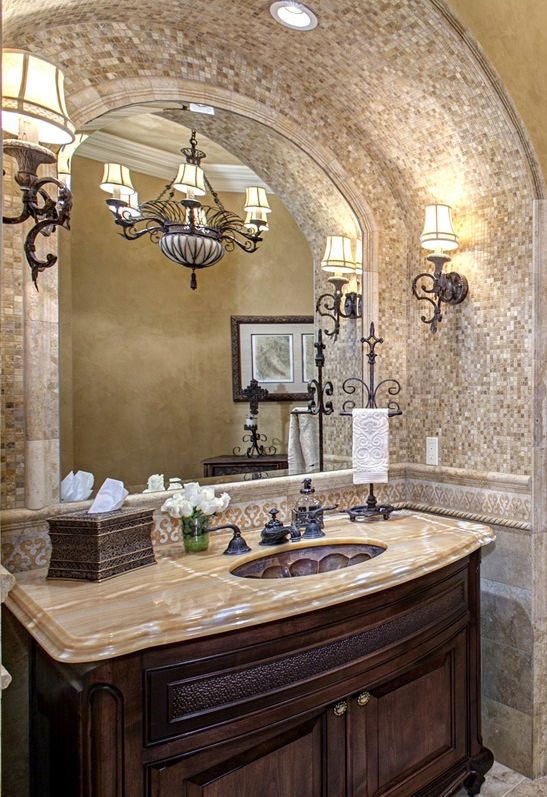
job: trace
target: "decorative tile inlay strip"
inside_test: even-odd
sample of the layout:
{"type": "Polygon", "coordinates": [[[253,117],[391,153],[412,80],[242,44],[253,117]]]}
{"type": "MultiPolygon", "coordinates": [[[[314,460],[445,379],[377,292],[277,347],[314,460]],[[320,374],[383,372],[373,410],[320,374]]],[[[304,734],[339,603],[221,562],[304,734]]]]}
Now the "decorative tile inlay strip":
{"type": "MultiPolygon", "coordinates": [[[[531,506],[530,479],[519,475],[471,472],[447,468],[426,470],[421,466],[394,464],[390,469],[391,482],[375,487],[378,500],[396,505],[399,509],[408,509],[518,529],[527,530],[531,528],[531,506]],[[404,480],[405,473],[415,477],[419,473],[421,477],[404,480]]],[[[89,508],[90,501],[76,504],[60,504],[35,512],[28,510],[11,510],[2,513],[2,562],[10,572],[19,572],[46,566],[49,560],[50,546],[46,517],[89,508]]],[[[238,483],[217,485],[217,491],[226,490],[232,495],[232,504],[216,518],[218,525],[226,523],[236,524],[244,531],[263,526],[269,518],[268,511],[274,506],[280,509],[282,518],[288,520],[302,483],[302,477],[276,477],[259,483],[238,483]]],[[[316,474],[313,479],[320,501],[326,506],[337,504],[341,509],[365,504],[368,485],[352,485],[352,470],[316,474]]],[[[180,522],[161,512],[159,508],[169,493],[131,495],[127,501],[128,506],[154,508],[153,544],[158,547],[180,542],[180,522]]]]}
{"type": "Polygon", "coordinates": [[[532,526],[531,522],[511,520],[504,518],[456,510],[433,506],[426,504],[416,504],[412,502],[403,502],[398,508],[450,517],[492,525],[525,530],[531,530],[532,526]]]}

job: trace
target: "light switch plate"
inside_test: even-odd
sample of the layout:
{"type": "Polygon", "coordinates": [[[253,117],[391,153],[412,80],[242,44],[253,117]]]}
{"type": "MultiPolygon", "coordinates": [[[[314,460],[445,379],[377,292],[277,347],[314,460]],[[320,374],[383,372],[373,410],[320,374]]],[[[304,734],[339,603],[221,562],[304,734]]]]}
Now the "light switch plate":
{"type": "Polygon", "coordinates": [[[439,444],[438,437],[426,437],[426,464],[435,466],[439,465],[439,444]]]}

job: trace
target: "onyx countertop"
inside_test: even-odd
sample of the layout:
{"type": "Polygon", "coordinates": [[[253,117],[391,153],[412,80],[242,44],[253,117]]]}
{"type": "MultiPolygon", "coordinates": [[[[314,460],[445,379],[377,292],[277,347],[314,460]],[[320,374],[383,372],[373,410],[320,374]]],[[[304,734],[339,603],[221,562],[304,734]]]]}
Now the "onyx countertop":
{"type": "Polygon", "coordinates": [[[222,555],[229,539],[228,533],[212,534],[208,552],[185,554],[181,544],[156,548],[157,564],[129,572],[101,583],[47,579],[47,569],[41,569],[18,574],[6,602],[9,609],[52,658],[69,663],[99,661],[140,650],[261,624],[347,601],[415,579],[458,560],[496,539],[493,531],[484,524],[405,511],[384,520],[356,524],[341,516],[330,517],[325,524],[326,537],[268,548],[258,546],[260,531],[245,532],[245,537],[252,550],[249,554],[231,557],[222,555]],[[267,554],[298,546],[322,545],[329,542],[371,543],[386,549],[382,554],[366,562],[336,571],[294,578],[260,580],[233,576],[231,571],[245,562],[267,554]]]}

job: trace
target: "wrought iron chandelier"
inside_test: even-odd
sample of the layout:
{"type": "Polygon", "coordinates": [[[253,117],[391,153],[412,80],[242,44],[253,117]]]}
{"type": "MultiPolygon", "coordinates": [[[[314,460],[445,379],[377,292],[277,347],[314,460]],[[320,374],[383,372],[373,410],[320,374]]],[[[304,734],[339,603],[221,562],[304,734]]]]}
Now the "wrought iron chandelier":
{"type": "Polygon", "coordinates": [[[197,148],[196,130],[192,130],[189,146],[181,150],[185,158],[173,180],[167,184],[157,198],[139,204],[127,166],[106,163],[101,188],[113,195],[106,202],[114,216],[115,223],[121,227],[123,236],[129,240],[136,240],[147,235],[153,243],[158,243],[163,254],[174,262],[192,270],[190,286],[194,291],[197,287],[196,271],[214,265],[221,260],[226,251],[231,251],[236,246],[248,253],[254,253],[263,239],[262,234],[268,229],[267,215],[270,211],[265,189],[261,187],[246,188],[245,219],[226,209],[200,166],[207,154],[197,148]],[[208,192],[212,197],[215,206],[203,205],[197,197],[203,196],[208,192]],[[186,197],[180,201],[175,198],[175,191],[185,193],[186,197]]]}

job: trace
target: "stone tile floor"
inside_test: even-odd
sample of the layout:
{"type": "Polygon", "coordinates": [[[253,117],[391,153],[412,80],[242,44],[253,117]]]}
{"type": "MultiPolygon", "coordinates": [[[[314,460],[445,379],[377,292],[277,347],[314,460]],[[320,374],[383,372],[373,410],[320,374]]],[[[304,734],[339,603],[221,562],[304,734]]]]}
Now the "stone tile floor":
{"type": "MultiPolygon", "coordinates": [[[[547,797],[547,778],[543,778],[539,780],[533,781],[518,773],[511,770],[496,762],[488,774],[481,790],[480,797],[547,797]]],[[[467,792],[462,789],[453,797],[467,797],[467,792]]]]}

